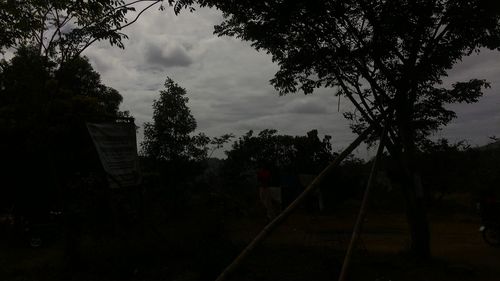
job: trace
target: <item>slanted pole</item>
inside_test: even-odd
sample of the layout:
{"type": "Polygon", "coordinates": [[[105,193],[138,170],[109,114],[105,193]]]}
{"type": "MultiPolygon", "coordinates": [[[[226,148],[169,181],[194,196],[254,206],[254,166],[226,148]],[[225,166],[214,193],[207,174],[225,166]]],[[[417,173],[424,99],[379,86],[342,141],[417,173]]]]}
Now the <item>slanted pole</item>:
{"type": "Polygon", "coordinates": [[[384,127],[383,132],[380,139],[379,145],[376,156],[373,163],[367,184],[362,201],[361,205],[351,237],[350,241],[344,260],[343,264],[338,281],[344,281],[351,258],[353,252],[357,242],[360,232],[366,213],[369,198],[371,189],[376,175],[379,161],[385,146],[385,140],[387,132],[387,127],[384,127]]]}
{"type": "Polygon", "coordinates": [[[224,281],[231,273],[235,271],[245,258],[279,225],[292,213],[307,196],[317,188],[324,178],[327,175],[335,168],[348,156],[366,139],[374,128],[372,124],[364,131],[321,172],[308,186],[292,203],[273,220],[267,225],[261,231],[247,246],[231,264],[225,268],[225,269],[218,277],[215,281],[224,281]]]}

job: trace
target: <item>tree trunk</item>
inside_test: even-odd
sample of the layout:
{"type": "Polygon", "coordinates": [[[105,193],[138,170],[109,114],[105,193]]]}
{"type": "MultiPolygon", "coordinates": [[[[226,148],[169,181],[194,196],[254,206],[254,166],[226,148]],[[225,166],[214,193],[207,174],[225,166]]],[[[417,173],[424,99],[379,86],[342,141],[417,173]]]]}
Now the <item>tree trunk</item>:
{"type": "Polygon", "coordinates": [[[396,124],[400,142],[397,149],[392,151],[397,151],[392,155],[396,158],[399,165],[401,184],[406,203],[406,212],[410,235],[410,252],[419,260],[425,261],[430,258],[430,235],[426,209],[424,191],[421,182],[416,163],[416,154],[415,131],[413,127],[413,108],[412,103],[408,98],[406,91],[402,91],[396,98],[397,103],[396,118],[396,124]]]}
{"type": "Polygon", "coordinates": [[[408,164],[408,157],[403,157],[400,148],[391,147],[389,150],[394,160],[394,169],[390,169],[396,173],[391,176],[391,180],[395,182],[401,188],[405,201],[407,221],[409,228],[409,236],[410,240],[409,249],[412,254],[419,260],[425,260],[430,258],[430,235],[426,209],[424,191],[420,179],[420,175],[413,166],[408,164]]]}
{"type": "Polygon", "coordinates": [[[430,258],[430,239],[429,224],[428,222],[426,208],[422,186],[420,182],[420,178],[418,173],[414,171],[409,171],[411,174],[405,176],[405,183],[403,187],[403,191],[405,196],[407,221],[409,226],[410,236],[410,252],[419,260],[426,260],[430,258]]]}

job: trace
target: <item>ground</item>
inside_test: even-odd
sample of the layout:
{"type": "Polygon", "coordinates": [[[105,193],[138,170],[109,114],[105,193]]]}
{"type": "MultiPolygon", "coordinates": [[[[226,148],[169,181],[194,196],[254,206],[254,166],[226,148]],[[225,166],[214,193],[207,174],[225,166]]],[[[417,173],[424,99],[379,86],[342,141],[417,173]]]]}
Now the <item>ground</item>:
{"type": "MultiPolygon", "coordinates": [[[[431,227],[433,260],[427,264],[415,263],[404,251],[408,245],[407,225],[404,216],[385,213],[372,214],[367,217],[358,248],[354,255],[353,264],[349,271],[349,280],[498,280],[500,276],[500,249],[489,246],[484,243],[478,230],[480,223],[478,217],[465,215],[431,215],[431,227]]],[[[344,215],[312,216],[306,215],[294,215],[271,236],[257,253],[249,258],[244,273],[237,273],[238,278],[244,279],[242,275],[252,276],[249,280],[336,280],[347,245],[354,220],[354,216],[344,215]],[[315,273],[320,275],[311,278],[315,273]]],[[[253,237],[258,226],[247,223],[238,223],[231,226],[228,235],[237,241],[248,241],[253,237]]]]}
{"type": "MultiPolygon", "coordinates": [[[[211,227],[211,219],[198,218],[193,214],[161,223],[151,222],[142,225],[142,230],[129,233],[119,233],[114,236],[95,239],[82,235],[78,247],[78,263],[69,266],[65,243],[59,240],[35,249],[19,244],[10,244],[4,239],[0,245],[0,280],[180,280],[213,280],[222,270],[265,225],[264,217],[257,213],[237,216],[227,219],[209,233],[204,230],[211,227]]],[[[472,212],[430,212],[433,259],[427,263],[418,263],[405,253],[408,243],[407,227],[404,215],[393,211],[372,211],[368,215],[364,224],[362,235],[349,270],[348,280],[374,281],[403,280],[427,281],[440,280],[473,280],[477,281],[500,280],[500,249],[489,246],[483,241],[478,230],[480,223],[478,216],[472,212]]],[[[319,214],[299,210],[288,219],[254,252],[232,276],[230,280],[256,281],[267,280],[337,280],[340,269],[354,221],[356,211],[355,207],[319,214]]]]}

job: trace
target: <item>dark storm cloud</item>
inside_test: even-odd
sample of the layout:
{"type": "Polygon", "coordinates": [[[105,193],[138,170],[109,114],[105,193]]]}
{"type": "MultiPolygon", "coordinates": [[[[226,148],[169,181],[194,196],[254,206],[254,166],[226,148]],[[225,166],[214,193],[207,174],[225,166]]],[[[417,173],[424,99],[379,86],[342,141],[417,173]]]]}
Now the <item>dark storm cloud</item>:
{"type": "Polygon", "coordinates": [[[190,66],[193,62],[192,58],[189,56],[184,48],[180,46],[176,46],[168,47],[163,49],[159,47],[154,45],[150,45],[146,51],[146,62],[151,65],[158,67],[166,68],[173,67],[186,67],[190,66]]]}

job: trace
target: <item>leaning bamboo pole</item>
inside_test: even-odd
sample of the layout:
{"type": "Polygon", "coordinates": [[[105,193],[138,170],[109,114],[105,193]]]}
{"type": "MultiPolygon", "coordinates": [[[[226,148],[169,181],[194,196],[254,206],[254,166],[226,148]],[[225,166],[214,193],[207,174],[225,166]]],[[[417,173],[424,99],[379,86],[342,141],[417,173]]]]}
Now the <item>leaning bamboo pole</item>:
{"type": "Polygon", "coordinates": [[[226,267],[222,273],[218,277],[215,281],[224,281],[231,273],[235,271],[245,258],[279,225],[292,213],[307,196],[317,188],[324,178],[327,175],[335,168],[361,144],[370,134],[374,128],[373,124],[363,131],[344,151],[343,151],[321,172],[295,200],[273,220],[267,225],[261,231],[233,261],[230,265],[226,267]]]}
{"type": "Polygon", "coordinates": [[[385,146],[385,142],[387,131],[387,126],[385,126],[381,135],[379,145],[376,156],[372,165],[369,177],[364,194],[358,215],[354,226],[349,245],[348,246],[341,271],[339,277],[338,281],[344,281],[346,276],[348,267],[350,263],[351,257],[357,242],[366,213],[367,208],[371,190],[374,182],[378,167],[378,164],[385,146]]]}

